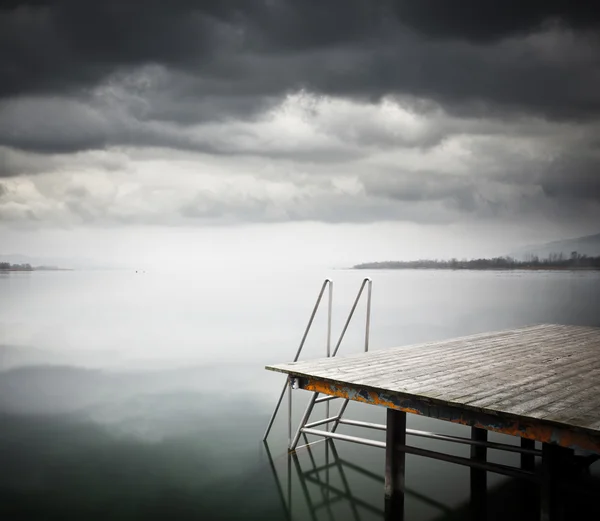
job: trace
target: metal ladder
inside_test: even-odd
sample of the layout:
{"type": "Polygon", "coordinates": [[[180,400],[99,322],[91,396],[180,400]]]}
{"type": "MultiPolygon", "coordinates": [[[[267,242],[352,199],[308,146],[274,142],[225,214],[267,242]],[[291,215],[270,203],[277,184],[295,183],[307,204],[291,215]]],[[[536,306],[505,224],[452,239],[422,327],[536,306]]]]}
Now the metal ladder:
{"type": "MultiPolygon", "coordinates": [[[[295,434],[292,437],[292,379],[288,379],[283,387],[263,437],[263,442],[267,439],[287,390],[288,394],[288,451],[295,451],[301,435],[306,434],[315,434],[310,430],[319,425],[325,425],[326,431],[334,433],[342,421],[342,417],[349,402],[348,398],[344,400],[336,416],[330,416],[330,401],[341,398],[327,395],[320,397],[318,392],[314,392],[311,397],[295,434]],[[325,418],[309,423],[310,417],[315,405],[324,402],[326,407],[325,418]]],[[[326,290],[328,290],[328,305],[326,351],[326,357],[336,356],[365,289],[367,288],[366,316],[364,342],[364,351],[367,352],[369,348],[372,287],[372,279],[364,278],[360,286],[341,333],[332,353],[331,348],[331,332],[333,293],[333,281],[326,278],[322,285],[308,322],[293,361],[296,362],[299,358],[326,290]]]]}
{"type": "MultiPolygon", "coordinates": [[[[291,452],[328,439],[346,441],[386,449],[386,442],[338,433],[336,431],[340,424],[383,431],[387,430],[386,425],[342,418],[350,400],[328,395],[320,397],[318,392],[313,392],[295,434],[292,430],[292,389],[296,379],[289,377],[284,385],[262,441],[266,441],[287,390],[288,394],[288,451],[291,452]],[[326,403],[325,418],[308,423],[316,403],[326,403]],[[333,399],[344,399],[336,416],[330,416],[329,405],[333,399]],[[321,439],[298,447],[299,438],[306,435],[319,436],[321,439]],[[320,425],[325,425],[325,429],[315,429],[320,425]]],[[[468,466],[474,469],[494,472],[514,477],[534,478],[533,470],[535,462],[534,458],[541,456],[541,451],[529,440],[521,438],[521,446],[487,441],[487,436],[480,440],[481,429],[475,427],[471,428],[471,437],[455,436],[413,429],[405,429],[407,435],[446,442],[471,445],[471,459],[405,445],[403,450],[407,453],[419,455],[435,459],[468,466]],[[485,457],[480,461],[479,452],[493,449],[517,453],[521,454],[521,468],[488,462],[485,457]]],[[[331,353],[331,320],[333,289],[333,283],[329,278],[324,281],[293,362],[298,360],[305,342],[326,289],[329,289],[328,300],[327,356],[336,356],[365,288],[368,288],[367,298],[364,351],[368,351],[369,345],[372,280],[366,277],[362,282],[335,347],[331,353]]]]}

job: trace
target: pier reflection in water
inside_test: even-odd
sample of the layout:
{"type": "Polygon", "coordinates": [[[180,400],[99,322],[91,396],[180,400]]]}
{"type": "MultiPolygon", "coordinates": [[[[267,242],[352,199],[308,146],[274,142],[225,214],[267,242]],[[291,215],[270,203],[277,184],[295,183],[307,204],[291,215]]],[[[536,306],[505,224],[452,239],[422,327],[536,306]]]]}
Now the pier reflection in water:
{"type": "MultiPolygon", "coordinates": [[[[295,452],[284,455],[286,463],[283,475],[278,471],[267,442],[264,443],[265,449],[282,504],[287,519],[304,519],[303,514],[308,514],[306,518],[315,521],[325,517],[331,521],[351,519],[357,521],[379,519],[400,521],[405,517],[402,501],[394,506],[385,504],[383,492],[384,476],[340,456],[333,439],[322,440],[309,444],[305,436],[305,445],[295,452]],[[365,485],[364,481],[372,483],[380,492],[380,501],[376,502],[368,492],[374,488],[365,485]],[[348,472],[361,479],[349,479],[348,472]],[[293,486],[298,486],[302,494],[296,493],[293,486]],[[299,498],[303,499],[303,504],[294,504],[299,498]]],[[[439,511],[441,519],[450,519],[451,508],[405,486],[404,492],[439,511]]],[[[485,504],[480,501],[479,506],[485,504]]]]}
{"type": "MultiPolygon", "coordinates": [[[[508,519],[531,521],[539,519],[539,491],[535,483],[515,478],[506,478],[490,487],[478,486],[478,472],[471,472],[471,494],[451,506],[412,488],[409,483],[404,489],[404,496],[396,505],[386,504],[383,489],[384,479],[382,466],[380,472],[354,461],[355,451],[349,451],[349,458],[341,457],[334,440],[320,440],[309,445],[305,438],[304,445],[294,453],[285,454],[274,458],[268,443],[264,443],[265,451],[286,519],[290,521],[318,521],[322,520],[335,521],[410,520],[415,514],[420,519],[430,519],[434,521],[496,521],[508,519]],[[411,508],[405,508],[405,500],[410,503],[411,508]]],[[[590,519],[600,519],[600,507],[594,499],[600,487],[600,476],[595,464],[590,475],[586,475],[581,483],[568,483],[563,491],[566,501],[566,519],[583,515],[590,519]]],[[[372,463],[379,463],[382,458],[374,457],[372,463]]]]}

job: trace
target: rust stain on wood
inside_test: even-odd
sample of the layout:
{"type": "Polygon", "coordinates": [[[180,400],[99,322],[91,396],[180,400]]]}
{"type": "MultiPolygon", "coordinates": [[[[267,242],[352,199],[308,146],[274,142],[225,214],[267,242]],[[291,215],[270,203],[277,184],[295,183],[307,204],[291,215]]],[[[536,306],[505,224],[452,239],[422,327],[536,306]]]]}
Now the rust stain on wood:
{"type": "Polygon", "coordinates": [[[431,403],[427,400],[416,400],[412,398],[404,398],[374,391],[305,377],[298,380],[300,388],[325,394],[420,415],[460,424],[484,429],[575,449],[582,449],[600,453],[600,437],[591,436],[587,433],[545,424],[533,423],[525,419],[516,419],[466,411],[457,407],[447,406],[431,403]]]}

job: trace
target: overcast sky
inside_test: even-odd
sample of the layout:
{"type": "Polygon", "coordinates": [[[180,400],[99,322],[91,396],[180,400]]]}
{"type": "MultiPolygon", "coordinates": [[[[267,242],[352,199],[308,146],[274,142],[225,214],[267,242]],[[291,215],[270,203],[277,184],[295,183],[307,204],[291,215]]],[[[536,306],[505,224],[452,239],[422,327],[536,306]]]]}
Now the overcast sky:
{"type": "Polygon", "coordinates": [[[429,256],[502,254],[520,245],[600,232],[600,14],[594,2],[490,0],[206,0],[109,0],[1,1],[0,6],[0,252],[89,258],[111,262],[169,262],[178,259],[244,260],[260,262],[265,256],[315,265],[429,256]]]}

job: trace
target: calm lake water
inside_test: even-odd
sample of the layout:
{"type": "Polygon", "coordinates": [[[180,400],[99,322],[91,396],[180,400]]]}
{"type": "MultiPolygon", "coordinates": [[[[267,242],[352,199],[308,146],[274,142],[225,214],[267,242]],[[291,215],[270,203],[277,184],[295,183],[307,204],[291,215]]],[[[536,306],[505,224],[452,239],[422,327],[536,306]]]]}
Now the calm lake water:
{"type": "MultiPolygon", "coordinates": [[[[600,273],[590,272],[307,271],[303,272],[268,271],[257,272],[44,272],[0,274],[0,519],[60,520],[129,519],[279,519],[310,520],[383,519],[383,450],[340,442],[315,445],[313,451],[300,450],[297,459],[288,459],[285,449],[287,439],[285,411],[281,414],[270,437],[271,464],[261,439],[284,378],[264,370],[264,365],[292,359],[324,277],[335,280],[333,336],[337,338],[363,276],[373,277],[371,349],[376,349],[543,322],[599,326],[600,273]],[[329,462],[329,470],[310,471],[329,462]]],[[[469,469],[409,455],[407,461],[405,517],[411,521],[469,519],[469,469]]],[[[487,519],[537,519],[537,492],[531,485],[489,473],[487,519]]],[[[325,355],[325,308],[319,313],[302,358],[313,358],[325,355]]],[[[340,351],[340,355],[361,351],[365,309],[362,303],[340,351]]],[[[409,427],[463,435],[470,432],[461,426],[409,416],[409,427]]],[[[385,410],[352,402],[345,417],[384,423],[385,410]]],[[[467,456],[469,448],[416,440],[417,445],[467,456]]],[[[309,393],[294,392],[295,421],[299,418],[309,393]]],[[[582,491],[573,503],[573,512],[595,503],[582,491]]],[[[494,461],[515,464],[518,456],[489,453],[494,461]]],[[[362,431],[344,426],[340,431],[364,436],[362,431]]],[[[516,442],[508,437],[492,434],[490,440],[516,442]]]]}

